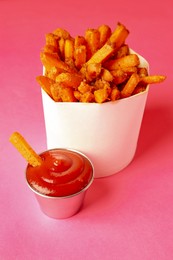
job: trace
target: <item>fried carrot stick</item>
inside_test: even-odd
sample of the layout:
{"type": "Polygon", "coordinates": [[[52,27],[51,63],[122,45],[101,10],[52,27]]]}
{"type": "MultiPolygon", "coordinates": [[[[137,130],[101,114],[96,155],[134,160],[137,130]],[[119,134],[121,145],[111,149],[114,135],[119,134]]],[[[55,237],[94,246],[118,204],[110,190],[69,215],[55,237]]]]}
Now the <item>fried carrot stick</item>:
{"type": "Polygon", "coordinates": [[[26,160],[28,163],[34,167],[39,166],[42,164],[42,160],[40,156],[37,154],[36,153],[32,148],[27,142],[21,134],[17,132],[15,132],[10,136],[9,140],[20,153],[26,160]]]}

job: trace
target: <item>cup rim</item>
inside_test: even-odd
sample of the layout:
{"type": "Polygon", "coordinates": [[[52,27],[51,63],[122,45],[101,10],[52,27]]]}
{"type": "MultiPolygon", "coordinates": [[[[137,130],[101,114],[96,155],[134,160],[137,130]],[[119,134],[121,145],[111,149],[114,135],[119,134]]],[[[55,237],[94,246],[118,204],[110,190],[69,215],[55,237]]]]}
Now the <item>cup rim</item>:
{"type": "Polygon", "coordinates": [[[27,168],[29,164],[27,164],[27,166],[25,170],[25,179],[29,188],[36,194],[42,197],[49,199],[66,199],[71,198],[80,194],[84,192],[90,187],[94,180],[94,167],[92,161],[83,153],[78,150],[69,148],[58,148],[60,147],[56,148],[48,149],[40,153],[39,154],[39,155],[44,153],[44,152],[56,150],[62,150],[71,151],[83,156],[84,157],[88,160],[92,168],[92,176],[88,184],[81,190],[75,193],[65,196],[52,196],[43,194],[37,191],[31,187],[28,181],[26,176],[27,168]]]}

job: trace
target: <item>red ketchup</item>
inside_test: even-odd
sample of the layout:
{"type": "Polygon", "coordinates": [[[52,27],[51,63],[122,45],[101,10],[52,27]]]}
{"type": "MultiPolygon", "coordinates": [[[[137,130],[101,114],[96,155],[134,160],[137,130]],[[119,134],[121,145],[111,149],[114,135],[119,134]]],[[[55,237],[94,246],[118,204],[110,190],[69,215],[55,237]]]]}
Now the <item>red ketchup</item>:
{"type": "Polygon", "coordinates": [[[90,182],[93,177],[93,169],[90,161],[86,157],[81,154],[71,150],[61,149],[53,149],[44,152],[40,155],[43,161],[42,166],[33,167],[30,165],[27,166],[26,175],[27,180],[32,189],[33,189],[39,193],[45,195],[55,197],[69,196],[78,192],[84,189],[90,182]]]}

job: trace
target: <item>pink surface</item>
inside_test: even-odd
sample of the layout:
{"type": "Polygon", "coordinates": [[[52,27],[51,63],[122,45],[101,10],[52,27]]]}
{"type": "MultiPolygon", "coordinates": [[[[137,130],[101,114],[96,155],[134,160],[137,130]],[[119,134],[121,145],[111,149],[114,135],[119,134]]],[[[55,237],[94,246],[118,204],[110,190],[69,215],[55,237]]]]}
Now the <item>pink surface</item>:
{"type": "Polygon", "coordinates": [[[173,23],[172,8],[172,0],[162,1],[102,1],[96,4],[90,0],[85,2],[68,0],[61,1],[37,1],[5,0],[0,2],[0,81],[1,85],[0,104],[0,167],[1,171],[0,194],[0,258],[5,260],[22,259],[58,259],[63,260],[72,259],[86,259],[151,260],[173,260],[173,129],[173,106],[172,98],[173,92],[172,59],[173,55],[172,46],[173,35],[172,30],[173,23]],[[24,174],[26,163],[8,141],[10,134],[16,130],[22,133],[38,153],[46,148],[46,141],[40,89],[34,78],[43,72],[38,54],[44,42],[44,34],[58,27],[63,27],[70,31],[72,35],[82,34],[87,27],[96,27],[103,23],[109,24],[113,29],[118,21],[124,23],[130,30],[128,41],[130,47],[146,58],[150,64],[150,72],[163,74],[167,75],[167,79],[163,84],[152,86],[150,90],[139,139],[137,151],[133,161],[127,168],[115,175],[102,179],[96,179],[87,195],[81,212],[70,219],[62,220],[54,220],[47,217],[42,214],[32,194],[26,185],[24,174]]]}

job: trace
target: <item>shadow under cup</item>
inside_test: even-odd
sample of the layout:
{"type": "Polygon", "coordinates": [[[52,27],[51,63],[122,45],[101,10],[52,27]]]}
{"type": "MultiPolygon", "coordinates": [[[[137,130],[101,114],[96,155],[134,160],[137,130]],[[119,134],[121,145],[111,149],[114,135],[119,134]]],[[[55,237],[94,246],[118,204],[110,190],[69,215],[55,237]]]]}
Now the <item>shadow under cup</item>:
{"type": "MultiPolygon", "coordinates": [[[[50,149],[57,147],[65,147],[75,149],[87,155],[93,163],[95,171],[95,178],[104,177],[117,173],[128,165],[133,159],[136,149],[141,125],[147,98],[149,86],[145,91],[133,96],[115,101],[106,102],[101,104],[95,103],[65,102],[54,102],[42,89],[42,97],[47,143],[47,148],[50,149]]],[[[140,66],[148,68],[148,62],[138,54],[140,61],[140,66]]]]}

